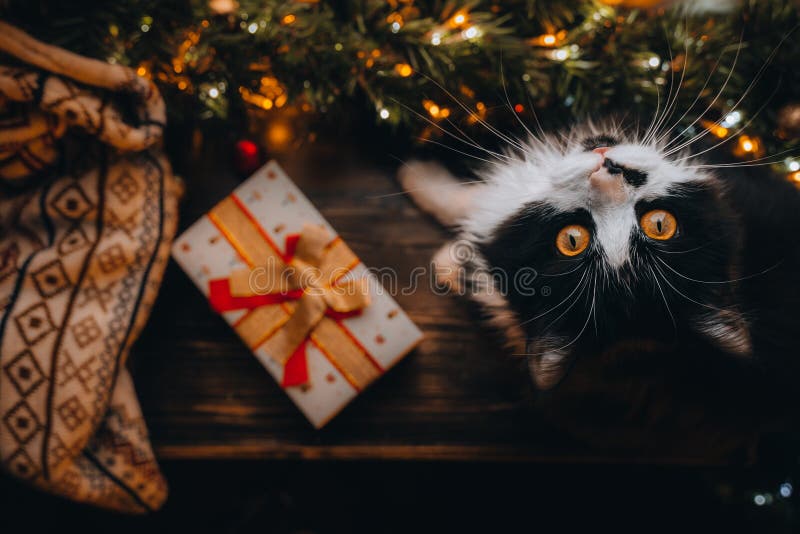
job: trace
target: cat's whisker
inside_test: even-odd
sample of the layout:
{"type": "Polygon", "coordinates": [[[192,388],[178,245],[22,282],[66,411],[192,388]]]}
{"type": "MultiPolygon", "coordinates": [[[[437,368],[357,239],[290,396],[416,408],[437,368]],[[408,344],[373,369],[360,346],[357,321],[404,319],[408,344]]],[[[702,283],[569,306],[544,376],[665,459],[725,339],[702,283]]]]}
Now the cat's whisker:
{"type": "MultiPolygon", "coordinates": [[[[780,79],[774,90],[766,100],[745,124],[733,133],[723,140],[709,148],[703,150],[697,153],[690,154],[690,155],[683,158],[676,159],[675,161],[682,161],[691,159],[707,153],[729,142],[734,139],[750,125],[763,111],[772,100],[780,87],[780,79]]],[[[755,81],[754,81],[745,93],[742,98],[744,98],[754,85],[755,81]]],[[[734,106],[734,110],[742,100],[741,100],[734,106]]]]}
{"type": "MultiPolygon", "coordinates": [[[[654,119],[654,122],[642,141],[642,144],[650,144],[651,139],[655,137],[659,132],[659,128],[671,106],[672,94],[674,83],[674,71],[671,75],[669,88],[667,93],[664,107],[660,116],[657,109],[654,119]]],[[[671,65],[673,60],[673,56],[668,34],[665,26],[662,26],[666,42],[668,47],[668,51],[671,65]]],[[[655,79],[656,87],[658,91],[657,75],[655,79]]]]}
{"type": "Polygon", "coordinates": [[[475,180],[460,182],[457,184],[453,184],[433,185],[424,187],[407,189],[402,191],[378,195],[368,195],[363,198],[374,199],[391,198],[391,197],[408,195],[415,192],[437,190],[446,190],[449,188],[456,188],[473,184],[480,184],[485,183],[481,180],[475,180]]]}
{"type": "MultiPolygon", "coordinates": [[[[755,87],[783,44],[800,26],[799,24],[785,34],[769,55],[741,96],[731,108],[732,110],[736,110],[739,106],[755,87]]],[[[707,128],[693,138],[665,153],[668,156],[700,140],[709,134],[711,129],[707,128]]],[[[764,108],[777,91],[778,87],[776,87],[769,99],[747,123],[748,126],[764,108]]],[[[718,146],[728,142],[735,137],[731,136],[716,146],[718,146]]],[[[721,124],[724,118],[713,123],[717,126],[721,124]]],[[[735,67],[735,62],[730,73],[732,74],[735,67]]],[[[737,133],[741,132],[745,127],[741,127],[737,133]]],[[[726,82],[721,91],[725,89],[726,82]]]]}
{"type": "Polygon", "coordinates": [[[775,160],[777,161],[765,162],[752,164],[742,163],[744,164],[718,165],[702,165],[688,166],[685,168],[692,169],[719,169],[734,168],[751,167],[755,167],[772,166],[781,163],[781,160],[775,160]]]}
{"type": "MultiPolygon", "coordinates": [[[[712,79],[719,66],[721,61],[725,54],[725,49],[722,50],[704,83],[694,100],[686,109],[679,119],[672,124],[656,142],[660,144],[665,137],[669,137],[673,130],[674,130],[678,127],[699,101],[712,79]]],[[[675,137],[669,140],[663,147],[665,149],[681,138],[679,137],[689,129],[687,129],[680,133],[675,137]]],[[[688,58],[688,50],[687,52],[687,60],[688,58]]]]}
{"type": "Polygon", "coordinates": [[[696,279],[685,275],[675,269],[667,263],[662,258],[657,258],[657,260],[674,273],[680,277],[689,281],[697,283],[710,285],[725,284],[730,284],[752,279],[765,274],[780,266],[782,262],[780,262],[758,273],[741,277],[736,279],[717,281],[708,281],[696,279]]]}
{"type": "Polygon", "coordinates": [[[646,144],[647,140],[650,136],[659,115],[661,103],[661,93],[658,84],[656,84],[657,98],[656,109],[652,119],[644,135],[642,144],[646,144]]]}
{"type": "Polygon", "coordinates": [[[502,140],[524,152],[526,151],[525,147],[520,143],[496,129],[488,123],[473,111],[441,84],[431,77],[421,72],[419,74],[432,83],[447,95],[454,102],[458,105],[474,120],[483,126],[492,133],[502,140]]]}
{"type": "Polygon", "coordinates": [[[662,298],[667,311],[671,319],[674,329],[677,334],[677,323],[674,315],[672,312],[667,299],[656,274],[652,267],[648,265],[649,272],[651,273],[652,278],[655,283],[662,298]]]}
{"type": "Polygon", "coordinates": [[[588,287],[589,279],[587,278],[585,282],[581,283],[580,287],[580,291],[575,297],[569,305],[559,316],[554,319],[547,325],[543,329],[543,331],[548,331],[550,327],[557,323],[561,319],[578,303],[586,288],[588,287]]]}
{"type": "Polygon", "coordinates": [[[526,101],[536,124],[537,130],[540,135],[539,141],[549,144],[548,137],[540,121],[534,104],[528,91],[525,91],[526,101]]]}
{"type": "MultiPolygon", "coordinates": [[[[733,63],[727,76],[723,84],[715,97],[702,113],[700,113],[696,119],[679,133],[675,138],[664,146],[665,150],[676,141],[680,140],[681,137],[695,125],[712,109],[724,92],[732,77],[735,71],[742,48],[744,35],[744,28],[742,30],[733,63]]],[[[697,136],[693,136],[689,141],[680,145],[681,146],[687,146],[695,142],[697,136]]],[[[671,149],[667,154],[673,153],[678,150],[671,149]]]]}
{"type": "MultiPolygon", "coordinates": [[[[596,300],[596,283],[593,292],[592,305],[587,315],[587,319],[579,333],[567,344],[557,348],[552,351],[556,353],[568,348],[578,341],[585,331],[594,315],[596,300]]],[[[548,353],[545,352],[543,353],[529,353],[515,354],[515,356],[524,356],[529,357],[534,356],[542,356],[548,353]]]]}
{"type": "Polygon", "coordinates": [[[597,277],[597,273],[595,269],[593,279],[593,288],[594,286],[591,312],[593,319],[595,330],[596,336],[599,336],[599,330],[597,321],[596,306],[596,297],[597,277]]]}
{"type": "Polygon", "coordinates": [[[582,285],[588,271],[588,268],[583,274],[581,278],[576,285],[572,292],[560,302],[546,311],[538,315],[528,319],[520,323],[520,326],[523,326],[541,318],[547,315],[555,310],[567,302],[579,289],[582,285]]]}
{"type": "Polygon", "coordinates": [[[585,266],[585,262],[581,262],[577,267],[569,271],[561,273],[553,274],[547,274],[539,273],[539,276],[546,277],[559,277],[568,275],[573,273],[577,271],[581,268],[585,266]]]}
{"type": "MultiPolygon", "coordinates": [[[[680,78],[671,103],[659,124],[657,131],[650,141],[655,145],[663,134],[663,126],[670,121],[678,107],[678,101],[686,74],[689,61],[689,56],[688,41],[684,35],[684,54],[683,66],[680,78]]],[[[670,91],[674,84],[674,71],[673,67],[674,59],[669,38],[667,38],[667,42],[670,55],[670,68],[671,72],[670,91]]],[[[684,33],[688,35],[688,19],[684,17],[684,33]]]]}
{"type": "Polygon", "coordinates": [[[454,152],[486,163],[492,165],[497,163],[496,161],[492,161],[461,150],[455,148],[443,143],[429,139],[418,137],[416,139],[422,142],[431,144],[442,147],[446,149],[454,152]]]}
{"type": "Polygon", "coordinates": [[[405,104],[395,99],[391,99],[395,102],[416,116],[430,125],[438,129],[446,135],[466,145],[484,152],[493,157],[507,161],[513,159],[508,156],[485,148],[474,142],[469,141],[459,137],[405,104]]]}
{"type": "Polygon", "coordinates": [[[485,152],[489,153],[495,157],[508,161],[514,159],[509,156],[501,152],[493,151],[485,148],[480,145],[480,143],[471,137],[461,128],[449,118],[445,121],[451,126],[466,139],[470,141],[472,145],[470,146],[478,147],[485,152]]]}
{"type": "MultiPolygon", "coordinates": [[[[798,153],[798,148],[791,148],[783,151],[756,159],[738,162],[711,164],[686,165],[684,168],[730,168],[750,166],[755,163],[764,162],[762,165],[773,165],[781,162],[786,158],[782,156],[792,153],[798,153]]],[[[676,159],[675,161],[681,161],[676,159]]]]}
{"type": "MultiPolygon", "coordinates": [[[[508,94],[507,87],[504,75],[502,57],[501,55],[500,62],[500,68],[501,84],[504,94],[509,110],[513,115],[519,123],[532,139],[538,139],[536,135],[528,128],[513,108],[508,94]]],[[[535,111],[534,114],[535,117],[535,111]]]]}
{"type": "Polygon", "coordinates": [[[706,248],[710,245],[708,244],[704,245],[701,245],[690,249],[679,251],[673,251],[663,250],[659,251],[659,253],[670,254],[685,254],[693,252],[706,248]]]}
{"type": "Polygon", "coordinates": [[[689,297],[676,288],[668,279],[664,274],[664,272],[659,268],[657,264],[653,264],[653,266],[661,275],[663,280],[674,292],[688,301],[703,307],[711,309],[715,311],[722,312],[729,312],[733,307],[729,309],[724,309],[720,308],[704,303],[700,302],[689,297]]]}

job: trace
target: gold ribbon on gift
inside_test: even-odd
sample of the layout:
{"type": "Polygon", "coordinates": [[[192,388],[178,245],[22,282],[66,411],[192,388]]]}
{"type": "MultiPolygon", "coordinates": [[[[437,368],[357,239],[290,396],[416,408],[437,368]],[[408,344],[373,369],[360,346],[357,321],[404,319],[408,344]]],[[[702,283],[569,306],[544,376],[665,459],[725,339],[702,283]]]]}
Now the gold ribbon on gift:
{"type": "Polygon", "coordinates": [[[283,387],[308,383],[305,344],[311,340],[355,389],[361,390],[382,373],[382,368],[340,321],[344,318],[358,313],[370,304],[368,280],[364,278],[353,279],[346,276],[360,261],[340,237],[331,239],[330,233],[322,226],[306,224],[298,236],[290,236],[287,240],[287,251],[282,254],[243,203],[233,194],[212,209],[208,216],[249,268],[232,272],[227,280],[211,281],[211,303],[220,311],[247,308],[248,312],[232,326],[251,349],[262,347],[267,354],[284,368],[283,387]]]}

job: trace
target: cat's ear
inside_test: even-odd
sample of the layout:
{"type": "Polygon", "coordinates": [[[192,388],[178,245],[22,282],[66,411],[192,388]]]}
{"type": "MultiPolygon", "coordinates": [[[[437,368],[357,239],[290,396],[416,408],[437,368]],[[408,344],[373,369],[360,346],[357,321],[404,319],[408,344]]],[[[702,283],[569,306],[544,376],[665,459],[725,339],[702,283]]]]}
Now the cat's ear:
{"type": "Polygon", "coordinates": [[[735,309],[717,309],[705,312],[696,318],[694,324],[696,331],[722,350],[738,357],[747,358],[752,355],[752,343],[749,324],[743,315],[735,309]]]}
{"type": "Polygon", "coordinates": [[[528,347],[529,355],[529,366],[532,377],[537,387],[541,390],[549,390],[559,384],[565,377],[570,367],[573,356],[570,350],[564,347],[565,341],[561,338],[554,338],[547,337],[537,339],[529,343],[528,347]]]}

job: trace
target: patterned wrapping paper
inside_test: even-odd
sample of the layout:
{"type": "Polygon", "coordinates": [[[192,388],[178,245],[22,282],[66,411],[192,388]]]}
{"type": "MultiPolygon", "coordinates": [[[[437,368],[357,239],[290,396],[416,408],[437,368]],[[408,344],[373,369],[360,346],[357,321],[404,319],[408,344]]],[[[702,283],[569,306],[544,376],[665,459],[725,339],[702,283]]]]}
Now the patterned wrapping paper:
{"type": "Polygon", "coordinates": [[[223,318],[227,321],[315,427],[321,428],[366,387],[395,364],[420,342],[422,334],[392,298],[276,163],[269,162],[174,241],[172,255],[223,318]],[[333,272],[334,288],[358,288],[352,292],[322,289],[306,282],[293,284],[280,276],[289,264],[295,273],[311,266],[326,275],[333,272]],[[282,284],[259,284],[270,289],[252,291],[257,275],[283,280],[282,284]],[[298,335],[304,339],[295,349],[298,335]]]}

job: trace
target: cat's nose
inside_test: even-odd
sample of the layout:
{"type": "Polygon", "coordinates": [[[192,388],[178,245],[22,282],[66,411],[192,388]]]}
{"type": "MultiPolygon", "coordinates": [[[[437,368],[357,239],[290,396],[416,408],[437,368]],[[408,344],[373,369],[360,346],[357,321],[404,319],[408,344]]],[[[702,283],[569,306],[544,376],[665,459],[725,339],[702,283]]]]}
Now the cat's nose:
{"type": "Polygon", "coordinates": [[[598,147],[593,149],[593,152],[598,154],[604,158],[605,158],[605,154],[610,150],[610,147],[598,147]]]}

